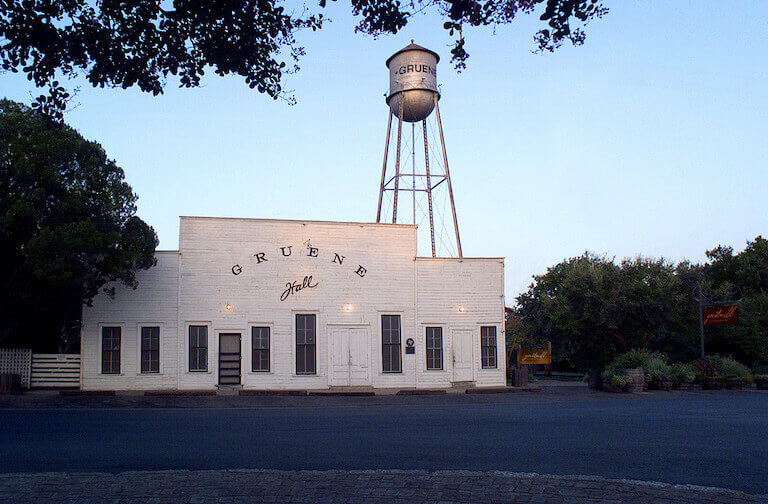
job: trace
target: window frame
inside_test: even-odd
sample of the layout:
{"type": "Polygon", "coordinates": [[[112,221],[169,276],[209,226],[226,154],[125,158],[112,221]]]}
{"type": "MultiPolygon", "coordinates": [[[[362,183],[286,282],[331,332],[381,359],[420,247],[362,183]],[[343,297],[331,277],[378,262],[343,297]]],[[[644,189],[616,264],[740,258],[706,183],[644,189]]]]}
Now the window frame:
{"type": "Polygon", "coordinates": [[[210,328],[208,324],[191,323],[187,325],[187,368],[189,373],[206,373],[210,372],[210,360],[209,356],[210,348],[210,328]],[[198,336],[198,346],[192,346],[192,328],[205,328],[205,346],[199,346],[199,333],[198,336]],[[197,357],[196,361],[199,366],[199,359],[201,355],[205,357],[205,368],[193,368],[192,362],[193,350],[196,350],[198,359],[197,357]],[[200,349],[204,349],[201,353],[200,349]]]}
{"type": "Polygon", "coordinates": [[[318,313],[296,312],[294,316],[294,372],[296,376],[318,376],[318,356],[317,352],[318,340],[318,313]],[[299,328],[299,318],[307,317],[313,319],[313,329],[312,333],[313,339],[312,343],[306,343],[307,334],[303,334],[304,342],[300,343],[300,330],[305,331],[309,328],[305,327],[299,328]],[[312,357],[313,369],[307,372],[307,349],[312,348],[312,357]],[[304,362],[305,368],[301,372],[299,369],[299,354],[303,348],[304,362]]]}
{"type": "MultiPolygon", "coordinates": [[[[444,358],[444,347],[443,326],[425,326],[425,358],[426,356],[425,369],[428,371],[442,371],[445,369],[444,358]],[[430,351],[439,350],[439,359],[440,367],[430,367],[430,351]],[[439,339],[439,346],[430,347],[430,330],[437,330],[439,339]]],[[[432,360],[434,363],[434,355],[432,360]]],[[[434,334],[431,336],[434,338],[434,334]]]]}
{"type": "Polygon", "coordinates": [[[161,352],[161,329],[160,324],[155,324],[148,323],[144,324],[139,324],[138,337],[139,364],[138,369],[139,374],[160,374],[161,362],[160,358],[161,352]],[[146,352],[156,352],[156,358],[157,366],[155,370],[144,370],[144,356],[145,352],[144,343],[144,329],[157,329],[157,349],[147,349],[146,352]]]}
{"type": "Polygon", "coordinates": [[[381,372],[385,374],[399,374],[403,372],[402,341],[402,318],[401,314],[387,313],[382,313],[380,317],[381,331],[380,330],[381,346],[381,372]],[[394,330],[391,325],[387,324],[389,327],[385,327],[385,318],[390,318],[398,321],[397,326],[397,342],[392,342],[392,333],[394,330]],[[397,369],[392,368],[392,362],[390,361],[390,369],[385,368],[387,361],[384,357],[389,349],[390,360],[395,354],[397,357],[397,369]],[[389,330],[389,342],[385,336],[389,330]],[[396,352],[392,351],[396,348],[396,352]]]}
{"type": "MultiPolygon", "coordinates": [[[[123,329],[122,325],[116,324],[104,324],[99,327],[100,333],[100,339],[101,359],[100,370],[102,375],[118,375],[122,374],[122,335],[123,329]],[[107,349],[105,343],[105,330],[117,330],[117,349],[113,348],[107,349]],[[114,365],[116,361],[116,371],[111,366],[109,370],[105,370],[105,360],[106,352],[116,352],[117,356],[117,359],[110,359],[110,363],[114,365]]],[[[113,342],[114,335],[110,336],[113,342]]]]}
{"type": "MultiPolygon", "coordinates": [[[[272,347],[272,334],[271,326],[254,324],[250,326],[251,332],[251,372],[256,373],[270,373],[272,369],[271,363],[272,347]],[[267,344],[266,348],[255,348],[255,330],[266,330],[266,336],[267,344]],[[262,352],[266,351],[266,369],[256,369],[256,352],[262,352]]],[[[260,364],[262,361],[260,358],[259,360],[260,364]]],[[[263,338],[262,334],[259,338],[263,338]]]]}
{"type": "Polygon", "coordinates": [[[498,369],[498,333],[496,325],[480,326],[481,362],[481,369],[498,369]],[[490,339],[486,337],[492,335],[493,339],[493,344],[485,344],[490,339]],[[492,334],[486,334],[487,330],[492,330],[492,334]],[[490,352],[492,348],[492,355],[490,352]],[[491,360],[493,361],[491,365],[491,360]]]}

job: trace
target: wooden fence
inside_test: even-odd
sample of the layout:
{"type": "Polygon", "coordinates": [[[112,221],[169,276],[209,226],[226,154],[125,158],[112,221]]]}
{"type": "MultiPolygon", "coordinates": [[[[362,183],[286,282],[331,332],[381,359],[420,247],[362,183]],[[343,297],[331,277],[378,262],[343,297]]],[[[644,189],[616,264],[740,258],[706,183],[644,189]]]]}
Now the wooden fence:
{"type": "Polygon", "coordinates": [[[81,361],[80,354],[33,354],[31,362],[31,387],[36,388],[78,388],[80,385],[80,373],[81,361]]]}
{"type": "Polygon", "coordinates": [[[30,372],[32,353],[31,349],[8,349],[4,348],[0,350],[0,373],[5,374],[18,374],[21,378],[21,386],[24,388],[30,388],[30,372]]]}

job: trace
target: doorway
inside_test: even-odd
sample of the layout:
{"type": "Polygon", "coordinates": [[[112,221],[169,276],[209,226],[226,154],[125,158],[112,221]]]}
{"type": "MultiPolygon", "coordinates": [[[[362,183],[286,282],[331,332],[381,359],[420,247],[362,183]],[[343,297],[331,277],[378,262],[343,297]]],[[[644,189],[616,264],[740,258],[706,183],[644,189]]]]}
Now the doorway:
{"type": "Polygon", "coordinates": [[[367,328],[361,327],[334,327],[330,332],[330,365],[329,386],[361,386],[370,385],[369,356],[370,341],[367,328]]]}
{"type": "Polygon", "coordinates": [[[472,339],[473,331],[469,329],[453,329],[451,332],[452,336],[453,358],[453,382],[464,382],[473,380],[473,350],[472,339]]]}
{"type": "Polygon", "coordinates": [[[219,338],[219,385],[239,385],[241,382],[241,333],[220,333],[219,338]]]}

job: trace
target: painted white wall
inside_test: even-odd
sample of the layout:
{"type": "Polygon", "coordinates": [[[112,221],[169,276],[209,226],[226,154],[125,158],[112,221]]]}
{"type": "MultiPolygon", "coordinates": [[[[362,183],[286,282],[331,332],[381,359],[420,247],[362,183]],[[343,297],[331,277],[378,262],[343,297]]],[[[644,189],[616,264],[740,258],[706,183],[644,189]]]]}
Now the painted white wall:
{"type": "Polygon", "coordinates": [[[178,330],[177,326],[178,266],[179,255],[177,251],[157,251],[157,266],[137,273],[138,286],[135,290],[118,283],[113,284],[116,290],[114,300],[102,293],[94,298],[92,307],[83,306],[81,337],[81,388],[88,390],[107,389],[117,390],[138,389],[142,390],[173,389],[177,388],[177,346],[178,330]],[[160,373],[140,374],[140,326],[160,326],[160,373]],[[101,330],[102,326],[120,326],[121,330],[120,374],[101,374],[101,330]]]}
{"type": "Polygon", "coordinates": [[[218,382],[218,349],[220,332],[241,333],[243,388],[264,389],[321,389],[329,387],[330,334],[341,327],[355,328],[354,335],[367,334],[370,384],[378,388],[447,387],[451,385],[451,331],[456,328],[473,330],[474,378],[478,385],[504,385],[503,259],[416,259],[416,227],[408,225],[181,217],[179,252],[159,252],[157,267],[139,274],[139,289],[118,288],[114,301],[100,294],[83,313],[83,389],[212,389],[218,382]],[[295,375],[295,317],[297,313],[314,313],[317,317],[317,375],[295,375]],[[383,373],[381,358],[381,314],[401,315],[402,373],[383,373]],[[161,374],[152,376],[139,374],[138,333],[141,323],[161,326],[161,374]],[[100,326],[119,325],[123,328],[121,375],[101,375],[100,326]],[[208,371],[189,371],[188,329],[191,324],[208,326],[208,371]],[[435,324],[444,326],[444,371],[426,371],[424,327],[435,324]],[[270,372],[253,372],[251,361],[251,330],[253,326],[270,326],[270,372]],[[497,326],[498,369],[484,370],[480,367],[480,325],[497,326]],[[280,299],[289,283],[300,285],[311,276],[311,285],[280,299]],[[416,354],[405,354],[405,342],[409,338],[416,340],[416,354]]]}
{"type": "Polygon", "coordinates": [[[418,317],[419,323],[417,345],[419,381],[419,387],[434,388],[450,386],[454,376],[453,362],[454,348],[453,340],[459,330],[467,330],[471,332],[473,382],[478,386],[504,386],[506,382],[506,358],[504,326],[504,260],[500,258],[416,258],[416,265],[418,285],[418,317]],[[443,327],[443,371],[426,370],[426,329],[430,326],[443,327]],[[493,369],[482,369],[480,357],[481,353],[480,330],[481,326],[495,326],[497,336],[497,367],[493,369]]]}

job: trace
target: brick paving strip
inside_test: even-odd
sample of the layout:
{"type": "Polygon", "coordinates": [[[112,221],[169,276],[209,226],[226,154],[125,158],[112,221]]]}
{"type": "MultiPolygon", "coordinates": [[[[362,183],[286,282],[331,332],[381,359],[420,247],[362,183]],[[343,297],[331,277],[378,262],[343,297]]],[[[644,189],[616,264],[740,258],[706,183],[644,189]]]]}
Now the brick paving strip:
{"type": "Polygon", "coordinates": [[[504,472],[389,470],[343,471],[339,470],[319,471],[235,470],[201,471],[179,471],[174,470],[112,473],[34,473],[0,474],[0,503],[56,503],[68,504],[113,503],[118,504],[289,503],[397,504],[511,503],[574,504],[593,503],[608,504],[631,503],[667,504],[671,503],[734,504],[768,503],[768,495],[751,495],[736,491],[687,485],[676,485],[626,480],[614,480],[589,476],[558,476],[504,472]]]}

